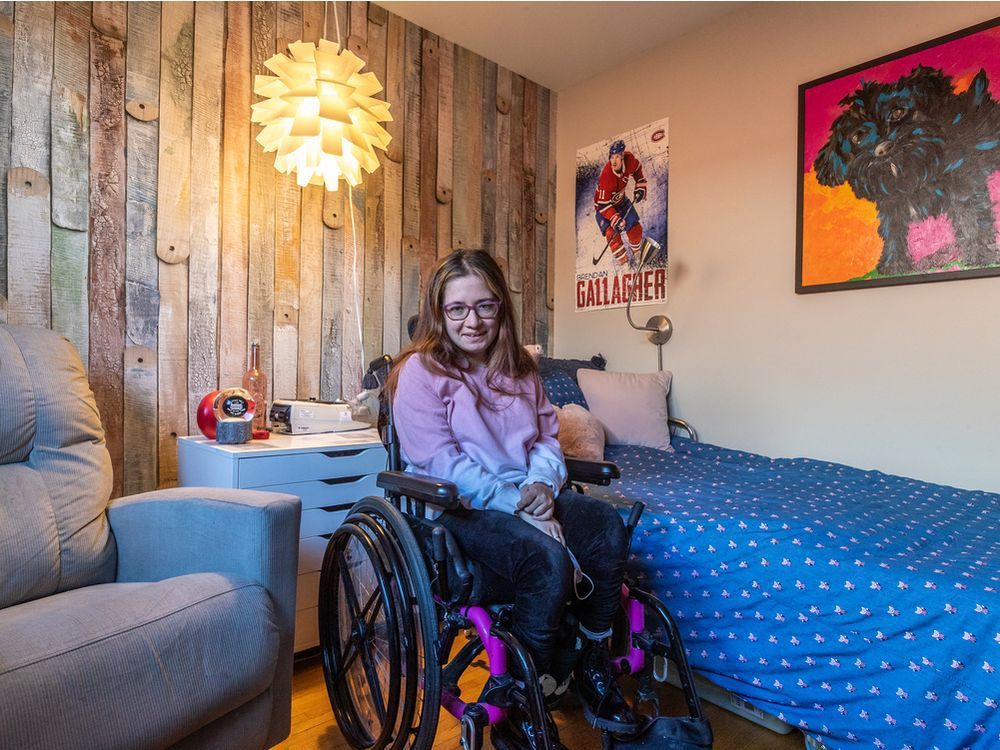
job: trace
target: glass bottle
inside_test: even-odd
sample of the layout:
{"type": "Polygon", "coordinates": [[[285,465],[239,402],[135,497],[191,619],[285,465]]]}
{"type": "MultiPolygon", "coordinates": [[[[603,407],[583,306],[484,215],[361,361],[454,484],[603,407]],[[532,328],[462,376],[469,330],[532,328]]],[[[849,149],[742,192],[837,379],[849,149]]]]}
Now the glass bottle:
{"type": "Polygon", "coordinates": [[[242,385],[252,396],[255,402],[255,412],[252,424],[253,430],[261,430],[266,428],[267,416],[267,376],[260,368],[260,348],[257,342],[251,344],[249,368],[244,375],[242,385]]]}

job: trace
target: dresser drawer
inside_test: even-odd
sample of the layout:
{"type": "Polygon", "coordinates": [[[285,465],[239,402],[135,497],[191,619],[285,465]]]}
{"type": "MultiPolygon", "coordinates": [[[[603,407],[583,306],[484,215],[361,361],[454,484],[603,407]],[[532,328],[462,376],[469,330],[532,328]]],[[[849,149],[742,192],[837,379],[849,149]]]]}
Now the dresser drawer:
{"type": "Polygon", "coordinates": [[[382,492],[377,486],[377,474],[373,473],[362,477],[349,477],[270,485],[265,488],[269,491],[280,492],[296,495],[301,499],[303,511],[313,508],[328,507],[348,503],[352,504],[366,496],[373,495],[382,496],[382,492]]]}
{"type": "Polygon", "coordinates": [[[346,518],[352,504],[347,504],[340,506],[335,506],[331,508],[319,508],[302,511],[300,529],[300,538],[331,533],[337,529],[346,518]]]}
{"type": "Polygon", "coordinates": [[[318,610],[318,606],[296,611],[295,622],[294,651],[299,652],[319,645],[318,610]]]}
{"type": "Polygon", "coordinates": [[[297,577],[296,600],[296,611],[300,610],[317,607],[318,603],[319,583],[321,574],[318,570],[310,573],[301,574],[297,577]]]}
{"type": "Polygon", "coordinates": [[[321,570],[323,560],[329,540],[323,536],[311,536],[300,539],[299,544],[298,567],[298,573],[302,574],[321,570]]]}
{"type": "Polygon", "coordinates": [[[356,477],[381,471],[386,468],[386,453],[383,447],[377,446],[372,448],[341,451],[316,451],[257,457],[241,457],[238,463],[238,487],[243,488],[260,488],[287,484],[290,479],[299,482],[347,477],[356,477]]]}

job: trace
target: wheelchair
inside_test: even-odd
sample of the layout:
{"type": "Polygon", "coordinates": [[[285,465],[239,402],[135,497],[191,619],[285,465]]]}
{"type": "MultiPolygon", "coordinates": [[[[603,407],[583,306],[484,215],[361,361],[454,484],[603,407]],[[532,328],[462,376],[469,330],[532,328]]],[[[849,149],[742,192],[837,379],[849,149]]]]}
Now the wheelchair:
{"type": "MultiPolygon", "coordinates": [[[[450,532],[426,515],[429,507],[444,512],[460,507],[456,485],[430,477],[404,473],[390,405],[382,398],[378,427],[388,453],[388,470],[379,474],[377,484],[386,496],[361,498],[329,541],[322,564],[319,600],[319,624],[323,673],[335,719],[348,744],[357,750],[428,750],[434,744],[441,708],[460,722],[460,745],[463,750],[481,750],[487,727],[504,720],[513,706],[528,713],[541,749],[552,750],[543,694],[531,655],[510,630],[511,605],[478,600],[476,564],[466,558],[450,532]],[[463,696],[458,681],[471,665],[483,665],[483,653],[489,675],[478,697],[463,696]]],[[[711,748],[711,734],[675,622],[663,603],[627,578],[622,588],[621,605],[612,638],[612,664],[619,673],[635,676],[635,707],[648,702],[659,713],[653,682],[667,680],[667,659],[675,664],[689,716],[645,718],[639,734],[626,738],[602,731],[602,747],[711,748]]],[[[613,463],[566,459],[571,484],[607,485],[620,474],[613,463]]],[[[371,364],[367,377],[387,375],[392,361],[387,355],[371,364]]],[[[626,522],[630,540],[645,505],[636,502],[626,522]]]]}

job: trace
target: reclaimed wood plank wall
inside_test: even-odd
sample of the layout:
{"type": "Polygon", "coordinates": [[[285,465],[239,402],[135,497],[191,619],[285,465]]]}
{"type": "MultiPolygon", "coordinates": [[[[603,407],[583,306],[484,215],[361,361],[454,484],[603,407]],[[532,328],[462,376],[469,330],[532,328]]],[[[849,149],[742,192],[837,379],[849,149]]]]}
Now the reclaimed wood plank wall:
{"type": "Polygon", "coordinates": [[[418,309],[420,289],[435,261],[455,247],[484,248],[495,255],[511,281],[522,338],[548,348],[553,308],[553,240],[548,214],[554,203],[554,95],[535,83],[368,2],[181,2],[0,2],[0,283],[0,323],[52,327],[75,343],[88,369],[113,457],[116,496],[176,483],[176,438],[197,431],[193,412],[205,392],[241,383],[250,342],[260,342],[272,398],[348,398],[359,391],[363,364],[384,351],[394,353],[407,341],[406,322],[418,309]],[[279,174],[254,139],[259,128],[250,124],[253,80],[267,59],[298,39],[316,42],[322,37],[348,45],[382,81],[395,119],[387,127],[393,139],[379,169],[351,192],[297,187],[293,177],[279,174]]]}

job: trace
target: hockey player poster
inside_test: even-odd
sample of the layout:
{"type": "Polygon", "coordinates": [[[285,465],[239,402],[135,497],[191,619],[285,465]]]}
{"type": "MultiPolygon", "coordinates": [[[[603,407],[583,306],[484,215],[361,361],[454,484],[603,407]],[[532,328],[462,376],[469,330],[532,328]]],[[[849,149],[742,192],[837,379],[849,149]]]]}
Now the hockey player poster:
{"type": "Polygon", "coordinates": [[[634,286],[632,306],[665,302],[667,298],[667,250],[668,146],[668,120],[665,118],[578,150],[576,160],[576,228],[577,246],[575,286],[576,310],[581,311],[625,307],[634,286]],[[648,259],[638,278],[636,274],[643,253],[648,259]]]}

